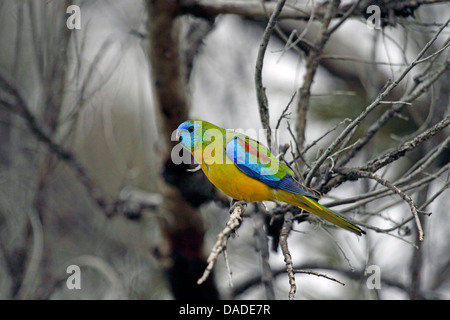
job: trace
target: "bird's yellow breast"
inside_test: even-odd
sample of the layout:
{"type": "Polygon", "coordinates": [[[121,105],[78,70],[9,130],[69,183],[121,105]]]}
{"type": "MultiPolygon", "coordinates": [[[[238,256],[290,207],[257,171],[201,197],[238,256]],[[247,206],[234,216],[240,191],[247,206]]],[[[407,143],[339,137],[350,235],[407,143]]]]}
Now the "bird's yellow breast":
{"type": "Polygon", "coordinates": [[[205,174],[214,185],[227,195],[236,200],[245,200],[249,202],[261,201],[266,200],[270,200],[271,196],[271,190],[272,188],[264,183],[250,177],[241,171],[233,164],[208,164],[202,163],[201,166],[205,174]]]}

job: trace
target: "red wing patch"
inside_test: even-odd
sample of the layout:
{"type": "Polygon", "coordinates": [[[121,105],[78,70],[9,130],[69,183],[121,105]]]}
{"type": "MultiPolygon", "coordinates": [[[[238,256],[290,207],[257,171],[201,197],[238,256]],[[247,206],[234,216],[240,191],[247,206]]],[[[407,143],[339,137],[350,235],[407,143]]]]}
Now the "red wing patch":
{"type": "Polygon", "coordinates": [[[249,144],[246,142],[240,139],[239,138],[238,142],[241,146],[242,147],[244,148],[245,152],[248,152],[253,155],[257,157],[257,159],[259,159],[261,163],[265,163],[270,162],[270,158],[265,155],[254,148],[249,144]]]}

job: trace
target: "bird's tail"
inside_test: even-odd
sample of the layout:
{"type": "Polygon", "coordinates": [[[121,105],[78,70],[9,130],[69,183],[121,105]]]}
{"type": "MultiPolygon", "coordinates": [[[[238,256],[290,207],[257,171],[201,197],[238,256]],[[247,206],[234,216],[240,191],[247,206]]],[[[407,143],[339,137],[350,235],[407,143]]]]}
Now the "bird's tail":
{"type": "Polygon", "coordinates": [[[323,219],[340,227],[347,230],[352,232],[360,236],[366,232],[343,217],[335,213],[329,209],[321,205],[317,201],[302,195],[289,193],[286,195],[290,199],[284,199],[283,201],[296,206],[323,219]]]}

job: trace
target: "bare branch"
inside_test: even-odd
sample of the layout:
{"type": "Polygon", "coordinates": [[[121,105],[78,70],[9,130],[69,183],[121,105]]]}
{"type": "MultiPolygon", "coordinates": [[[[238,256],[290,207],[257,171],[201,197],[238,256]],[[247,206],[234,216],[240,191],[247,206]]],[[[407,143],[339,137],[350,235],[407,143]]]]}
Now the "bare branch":
{"type": "Polygon", "coordinates": [[[39,141],[47,146],[51,154],[55,155],[59,160],[67,164],[71,170],[73,170],[79,180],[84,186],[88,195],[105,214],[108,218],[118,213],[123,214],[128,218],[133,219],[140,217],[142,211],[147,209],[154,210],[160,205],[161,201],[159,194],[150,196],[141,191],[126,189],[120,194],[117,200],[113,201],[109,201],[106,197],[103,191],[92,178],[73,152],[68,148],[56,141],[45,130],[38,120],[30,110],[24,99],[14,86],[4,77],[0,73],[0,89],[4,90],[0,96],[0,105],[12,112],[16,113],[25,120],[28,127],[35,138],[39,141]],[[5,92],[8,94],[5,99],[5,92]]]}
{"type": "Polygon", "coordinates": [[[289,299],[293,301],[296,290],[296,286],[295,277],[292,259],[290,252],[288,247],[287,240],[288,235],[292,228],[293,220],[293,216],[289,210],[284,216],[284,221],[282,229],[280,235],[280,245],[283,254],[290,285],[289,299]]]}
{"type": "Polygon", "coordinates": [[[275,300],[275,295],[273,283],[273,274],[269,262],[269,252],[268,241],[266,232],[264,228],[264,221],[265,217],[263,212],[258,211],[252,215],[254,223],[254,235],[256,242],[257,249],[260,253],[262,269],[262,283],[264,286],[266,295],[266,299],[271,300],[275,300]]]}
{"type": "Polygon", "coordinates": [[[161,194],[157,193],[152,193],[139,189],[131,187],[126,187],[119,192],[119,196],[115,203],[115,210],[117,214],[123,215],[129,219],[136,219],[140,218],[144,210],[149,210],[154,211],[158,209],[161,205],[163,200],[161,194]]]}
{"type": "Polygon", "coordinates": [[[16,297],[20,299],[25,299],[29,298],[31,293],[35,290],[33,283],[36,277],[36,274],[38,274],[40,265],[43,258],[44,248],[44,232],[41,220],[38,213],[34,208],[30,208],[27,213],[28,217],[30,221],[30,225],[33,232],[33,243],[32,252],[19,290],[17,293],[16,297]]]}
{"type": "Polygon", "coordinates": [[[0,105],[5,107],[9,110],[18,113],[26,122],[28,127],[36,139],[45,144],[48,148],[50,152],[56,155],[58,159],[66,163],[76,174],[80,181],[85,187],[88,194],[100,208],[104,211],[107,216],[111,216],[113,213],[107,203],[102,191],[91,178],[83,166],[78,160],[71,150],[53,140],[49,134],[43,129],[34,115],[33,115],[25,101],[15,87],[11,84],[0,74],[0,87],[14,98],[14,105],[11,105],[11,102],[4,100],[2,96],[0,96],[0,105]]]}
{"type": "Polygon", "coordinates": [[[365,64],[387,65],[390,66],[405,66],[408,64],[403,63],[399,63],[380,61],[376,61],[363,59],[355,57],[339,55],[323,55],[321,60],[335,60],[350,61],[365,64]]]}
{"type": "Polygon", "coordinates": [[[351,119],[347,118],[346,118],[333,127],[329,129],[321,136],[305,147],[302,151],[303,155],[304,154],[311,148],[319,142],[329,134],[337,129],[339,126],[351,121],[351,119]]]}
{"type": "Polygon", "coordinates": [[[338,23],[337,23],[327,30],[328,36],[335,32],[355,11],[358,7],[361,1],[362,0],[359,0],[355,1],[340,19],[338,23]]]}
{"type": "Polygon", "coordinates": [[[278,129],[280,128],[281,122],[283,118],[287,119],[290,114],[290,113],[287,112],[295,97],[297,92],[296,93],[295,91],[290,100],[283,111],[282,112],[278,120],[275,128],[278,129]]]}
{"type": "Polygon", "coordinates": [[[326,13],[317,39],[307,57],[306,66],[306,72],[304,76],[302,86],[299,90],[299,98],[297,106],[297,115],[295,128],[297,133],[297,141],[299,144],[300,148],[303,148],[305,139],[306,121],[306,117],[309,106],[310,97],[312,84],[317,70],[324,47],[329,38],[330,34],[328,32],[329,25],[331,21],[335,16],[340,4],[340,0],[332,0],[328,5],[326,13]]]}
{"type": "Polygon", "coordinates": [[[265,53],[271,36],[274,28],[277,22],[278,17],[282,10],[286,0],[279,0],[270,18],[263,35],[262,41],[259,47],[256,63],[255,72],[255,84],[256,88],[257,100],[259,108],[260,116],[263,127],[267,132],[267,141],[270,150],[271,148],[271,133],[269,111],[268,103],[267,98],[264,87],[262,81],[262,73],[265,53]]]}
{"type": "MultiPolygon", "coordinates": [[[[344,165],[360,151],[373,137],[378,131],[382,127],[392,118],[401,111],[405,104],[403,103],[397,103],[392,105],[392,107],[384,112],[367,130],[365,135],[359,139],[359,140],[349,152],[339,162],[338,166],[344,165]]],[[[447,60],[443,65],[432,72],[433,76],[422,82],[419,87],[418,87],[410,93],[402,97],[401,100],[406,103],[410,103],[416,99],[422,94],[427,91],[430,86],[437,81],[437,79],[449,69],[450,65],[450,60],[447,60]]]]}
{"type": "MultiPolygon", "coordinates": [[[[323,204],[328,207],[331,207],[344,204],[353,203],[352,205],[345,208],[340,211],[343,212],[349,212],[370,202],[392,194],[393,192],[388,188],[383,188],[376,190],[363,194],[357,196],[335,201],[329,203],[323,204]]],[[[423,178],[419,180],[414,180],[414,182],[410,184],[406,185],[404,179],[401,179],[395,182],[395,185],[401,186],[404,191],[406,191],[421,187],[430,183],[436,179],[450,168],[450,164],[447,164],[438,171],[423,178]]]]}
{"type": "Polygon", "coordinates": [[[201,284],[205,282],[214,267],[218,257],[221,252],[226,248],[228,240],[231,235],[235,233],[240,226],[243,219],[242,217],[245,210],[244,211],[245,202],[236,202],[231,213],[228,221],[225,228],[218,234],[216,242],[212,249],[210,254],[207,259],[208,264],[202,276],[198,279],[197,284],[201,284]]]}
{"type": "Polygon", "coordinates": [[[440,132],[450,124],[450,116],[447,116],[442,120],[438,123],[421,134],[410,140],[403,143],[395,150],[379,157],[371,161],[366,165],[360,168],[365,171],[375,172],[379,169],[394,161],[403,156],[408,152],[414,149],[440,132]]]}
{"type": "MultiPolygon", "coordinates": [[[[306,263],[295,267],[294,270],[305,271],[304,273],[308,273],[309,270],[325,270],[329,271],[336,272],[351,279],[358,280],[365,279],[367,276],[365,268],[353,271],[345,269],[338,267],[331,267],[330,265],[311,263],[306,263]]],[[[260,283],[260,278],[258,274],[247,280],[239,286],[235,288],[233,292],[233,297],[241,294],[253,286],[260,283]]],[[[396,279],[389,279],[384,273],[380,280],[385,285],[389,287],[393,287],[401,290],[405,292],[409,292],[409,286],[403,284],[396,279]]],[[[285,273],[285,268],[281,268],[274,270],[274,277],[281,275],[285,273]]],[[[421,291],[420,295],[422,299],[433,298],[421,291]]]]}
{"type": "Polygon", "coordinates": [[[341,282],[341,281],[329,276],[328,275],[317,272],[311,270],[295,269],[294,268],[294,273],[301,273],[311,275],[315,275],[319,277],[323,277],[330,280],[334,281],[344,286],[345,286],[345,283],[341,282]]]}
{"type": "Polygon", "coordinates": [[[391,183],[390,182],[371,172],[359,170],[355,172],[359,177],[363,177],[373,179],[392,190],[399,195],[407,202],[411,209],[411,212],[414,218],[417,228],[419,236],[419,240],[422,241],[424,236],[420,220],[419,220],[417,207],[412,199],[406,194],[391,183]]]}
{"type": "MultiPolygon", "coordinates": [[[[181,0],[181,6],[184,13],[189,13],[201,17],[213,17],[220,14],[233,14],[249,18],[258,19],[262,19],[266,18],[276,10],[276,4],[273,2],[263,2],[256,0],[217,0],[213,1],[205,0],[181,0]]],[[[403,1],[391,1],[383,4],[384,12],[383,10],[382,19],[386,20],[386,25],[389,21],[388,12],[392,11],[412,14],[420,5],[433,4],[448,1],[446,0],[407,0],[403,1]]],[[[306,20],[310,19],[312,8],[305,5],[295,3],[286,5],[286,9],[280,15],[279,19],[291,19],[306,20]]],[[[318,5],[313,9],[316,11],[314,18],[320,20],[324,19],[327,8],[326,3],[318,5]]],[[[365,17],[367,5],[358,6],[352,10],[349,16],[354,17],[365,17]]],[[[336,17],[343,17],[356,2],[350,2],[341,6],[336,17]]]]}
{"type": "Polygon", "coordinates": [[[415,66],[419,63],[420,59],[436,40],[440,34],[450,21],[449,18],[446,23],[438,30],[434,36],[424,47],[420,52],[412,63],[406,68],[403,71],[400,75],[396,80],[392,82],[388,82],[385,87],[370,105],[356,118],[347,126],[335,140],[322,154],[309,172],[306,179],[306,184],[309,185],[318,169],[333,151],[354,128],[359,125],[364,118],[379,105],[382,100],[400,83],[411,70],[415,66]]]}
{"type": "MultiPolygon", "coordinates": [[[[210,17],[222,14],[233,14],[245,17],[258,18],[266,18],[277,10],[277,4],[270,2],[262,3],[259,1],[212,1],[202,0],[186,1],[182,1],[182,6],[185,11],[198,16],[205,17],[210,17]]],[[[310,15],[310,9],[306,6],[286,6],[288,7],[279,14],[279,19],[309,19],[310,15]]]]}

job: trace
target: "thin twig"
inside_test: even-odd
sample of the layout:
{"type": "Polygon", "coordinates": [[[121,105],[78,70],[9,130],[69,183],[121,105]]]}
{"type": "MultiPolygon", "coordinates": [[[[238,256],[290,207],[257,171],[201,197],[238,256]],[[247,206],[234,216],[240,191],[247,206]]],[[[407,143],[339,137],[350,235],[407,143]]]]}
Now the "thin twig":
{"type": "Polygon", "coordinates": [[[327,149],[323,152],[321,156],[314,164],[312,168],[309,172],[306,179],[306,185],[309,186],[315,174],[318,169],[328,157],[331,153],[355,127],[359,125],[364,118],[379,105],[380,102],[400,83],[411,70],[415,66],[419,63],[420,59],[436,40],[439,35],[450,21],[450,18],[439,30],[434,36],[424,47],[420,52],[415,59],[400,75],[396,80],[392,82],[388,82],[381,92],[369,106],[356,118],[348,125],[327,149]]]}
{"type": "Polygon", "coordinates": [[[403,66],[407,66],[407,64],[403,63],[398,63],[383,61],[378,61],[368,60],[360,58],[348,56],[338,55],[323,55],[321,60],[338,60],[349,61],[359,63],[367,64],[382,65],[403,66]]]}
{"type": "Polygon", "coordinates": [[[225,247],[222,252],[223,252],[224,259],[226,267],[228,272],[229,284],[230,288],[233,288],[234,286],[232,278],[232,272],[229,263],[228,255],[227,252],[226,247],[225,247]]]}
{"type": "MultiPolygon", "coordinates": [[[[344,165],[358,153],[391,118],[398,114],[405,105],[406,104],[394,104],[391,108],[387,110],[379,117],[377,121],[372,124],[366,131],[365,135],[359,139],[358,143],[342,158],[338,165],[340,167],[344,165]]],[[[450,61],[446,61],[443,65],[432,72],[433,76],[428,79],[422,83],[419,87],[407,94],[401,98],[402,101],[410,103],[416,99],[428,89],[441,75],[447,71],[450,66],[450,61]]]]}
{"type": "MultiPolygon", "coordinates": [[[[161,201],[159,195],[154,195],[151,200],[148,196],[145,200],[141,197],[139,201],[134,198],[128,198],[126,194],[122,194],[114,201],[109,201],[101,188],[91,177],[88,172],[78,159],[78,158],[69,148],[54,140],[52,136],[46,131],[32,112],[19,91],[10,82],[7,78],[0,74],[0,89],[4,90],[0,92],[0,107],[4,107],[11,112],[15,113],[25,120],[30,131],[37,140],[47,146],[51,154],[55,155],[58,159],[68,165],[75,173],[77,177],[86,189],[88,195],[105,214],[108,218],[117,213],[125,214],[129,218],[135,218],[139,216],[143,210],[148,209],[154,210],[159,206],[161,201]]],[[[138,193],[134,192],[135,196],[138,193]]]]}
{"type": "MultiPolygon", "coordinates": [[[[274,1],[265,3],[263,7],[260,0],[217,0],[213,1],[207,0],[181,0],[180,2],[182,13],[187,12],[194,15],[202,17],[213,17],[222,14],[233,14],[249,18],[258,19],[265,18],[269,14],[275,10],[275,5],[274,1]]],[[[449,0],[410,0],[408,1],[390,1],[383,3],[387,10],[391,11],[395,10],[399,12],[413,12],[420,5],[440,3],[449,0]]],[[[305,20],[310,19],[312,8],[295,1],[286,5],[286,10],[284,10],[280,16],[280,19],[290,19],[305,20]]],[[[326,14],[326,7],[321,3],[314,8],[316,12],[315,19],[322,20],[326,14]]],[[[342,6],[337,14],[336,18],[344,16],[348,10],[354,3],[350,2],[342,6]]],[[[363,17],[366,13],[366,6],[362,6],[357,10],[353,10],[351,17],[363,17]]],[[[435,23],[427,25],[436,26],[440,26],[440,24],[435,23]]]]}
{"type": "Polygon", "coordinates": [[[341,282],[341,281],[331,277],[325,274],[324,274],[310,270],[297,269],[293,269],[294,273],[301,273],[311,275],[315,275],[319,277],[323,277],[330,280],[334,281],[344,286],[345,286],[345,283],[341,282]]]}
{"type": "Polygon", "coordinates": [[[294,93],[285,108],[282,112],[277,122],[275,129],[279,129],[279,127],[281,124],[282,119],[284,118],[288,119],[286,118],[291,114],[287,112],[293,101],[295,97],[297,92],[294,92],[294,93]]]}
{"type": "MultiPolygon", "coordinates": [[[[432,54],[424,58],[419,60],[416,62],[417,64],[422,63],[430,59],[431,59],[436,56],[442,52],[450,46],[450,36],[446,41],[442,48],[438,50],[432,54]]],[[[448,24],[448,20],[447,23],[445,24],[448,24]]]]}
{"type": "Polygon", "coordinates": [[[40,272],[40,268],[41,262],[43,258],[44,248],[44,231],[42,223],[38,213],[34,208],[30,208],[27,213],[29,218],[30,222],[31,229],[33,233],[33,244],[31,254],[26,268],[24,272],[23,279],[20,288],[15,296],[21,299],[25,299],[30,298],[30,294],[36,289],[34,287],[35,283],[36,275],[40,272]]]}
{"type": "Polygon", "coordinates": [[[339,22],[334,25],[327,30],[328,35],[330,35],[336,31],[349,17],[353,14],[358,7],[361,1],[362,0],[358,0],[354,2],[344,15],[340,18],[339,22]]]}
{"type": "Polygon", "coordinates": [[[304,154],[311,148],[324,138],[329,134],[337,129],[339,126],[351,121],[351,119],[347,118],[346,118],[333,127],[325,132],[324,134],[315,140],[310,144],[303,149],[302,153],[304,154]]]}
{"type": "Polygon", "coordinates": [[[339,250],[346,261],[351,271],[354,271],[354,268],[350,260],[345,252],[345,251],[339,243],[335,238],[323,224],[322,227],[322,228],[326,233],[330,239],[332,239],[336,246],[339,250]]]}
{"type": "Polygon", "coordinates": [[[308,168],[309,166],[309,165],[303,156],[303,154],[300,150],[298,143],[294,134],[290,126],[290,124],[291,123],[287,122],[287,128],[293,140],[294,140],[295,148],[297,155],[294,157],[293,158],[292,162],[288,165],[291,165],[293,161],[294,162],[295,162],[298,172],[299,176],[300,175],[300,171],[298,165],[296,161],[299,157],[308,168]]]}
{"type": "Polygon", "coordinates": [[[361,168],[362,170],[367,171],[374,172],[403,156],[408,152],[416,148],[420,145],[434,136],[439,133],[450,124],[450,116],[447,116],[437,124],[410,140],[403,143],[395,150],[381,156],[371,161],[361,168]]]}
{"type": "Polygon", "coordinates": [[[306,66],[306,71],[303,80],[302,88],[299,88],[299,98],[297,106],[297,118],[295,127],[297,134],[297,141],[300,147],[303,148],[305,140],[306,121],[312,85],[317,69],[319,65],[324,46],[329,39],[328,28],[331,21],[335,16],[340,4],[340,0],[332,0],[328,5],[324,19],[322,23],[319,35],[307,57],[306,66]]]}
{"type": "Polygon", "coordinates": [[[404,176],[402,179],[399,179],[398,183],[405,183],[410,181],[425,170],[435,159],[445,151],[450,143],[450,134],[443,142],[438,145],[432,150],[424,157],[419,161],[414,165],[411,168],[404,176]]]}
{"type": "Polygon", "coordinates": [[[107,207],[107,203],[102,191],[91,178],[85,169],[78,160],[74,153],[66,147],[54,141],[50,135],[43,129],[34,115],[33,115],[25,101],[17,89],[12,85],[0,74],[0,87],[8,93],[15,101],[5,100],[0,95],[0,106],[6,107],[9,110],[16,113],[26,121],[28,127],[36,139],[44,144],[49,148],[50,152],[56,155],[58,159],[66,163],[77,175],[79,179],[85,187],[89,195],[101,209],[105,212],[107,216],[111,216],[114,213],[107,207]]]}
{"type": "MultiPolygon", "coordinates": [[[[354,204],[341,210],[341,212],[347,212],[352,211],[370,202],[392,194],[394,192],[388,188],[383,188],[353,197],[350,197],[345,199],[339,200],[324,204],[327,207],[331,207],[335,206],[350,203],[354,204]]],[[[414,182],[408,185],[404,184],[408,181],[399,180],[395,182],[395,185],[402,187],[402,190],[406,191],[426,185],[437,178],[441,174],[446,171],[450,169],[450,162],[432,175],[431,175],[419,180],[414,180],[414,182]]]]}
{"type": "Polygon", "coordinates": [[[280,14],[286,1],[287,0],[279,0],[270,18],[263,35],[262,41],[259,47],[256,63],[255,72],[255,82],[257,98],[259,109],[260,116],[263,127],[267,132],[267,142],[270,150],[271,148],[271,133],[269,111],[268,103],[267,98],[264,87],[262,81],[262,73],[265,53],[271,36],[274,28],[277,22],[278,17],[280,14]]]}
{"type": "Polygon", "coordinates": [[[284,222],[281,230],[280,237],[280,245],[284,258],[286,269],[288,275],[290,288],[289,295],[289,299],[293,301],[296,290],[296,286],[295,277],[292,259],[290,252],[288,247],[287,240],[288,235],[292,228],[293,220],[293,215],[289,210],[284,216],[284,222]]]}
{"type": "Polygon", "coordinates": [[[420,220],[418,215],[418,211],[417,207],[412,199],[406,194],[394,185],[388,181],[375,174],[371,172],[360,170],[356,172],[360,177],[364,177],[372,179],[385,186],[392,190],[403,198],[407,202],[411,209],[411,212],[414,218],[418,232],[420,241],[423,241],[424,236],[420,220]]]}
{"type": "MultiPolygon", "coordinates": [[[[277,122],[275,129],[275,140],[274,145],[271,151],[272,151],[272,153],[278,154],[279,152],[280,147],[278,143],[279,141],[279,135],[278,137],[279,132],[279,128],[283,119],[288,119],[288,118],[291,113],[287,111],[289,110],[289,108],[293,101],[296,94],[296,92],[295,91],[290,100],[283,111],[282,112],[277,122]]],[[[288,124],[289,126],[289,122],[287,122],[288,124]]]]}
{"type": "Polygon", "coordinates": [[[427,201],[420,207],[419,206],[419,210],[423,210],[422,209],[427,207],[430,204],[442,193],[447,190],[450,186],[450,181],[447,181],[442,187],[441,189],[437,191],[434,195],[429,197],[427,201]]]}
{"type": "Polygon", "coordinates": [[[292,48],[297,49],[302,56],[302,51],[301,51],[297,48],[297,44],[301,42],[309,30],[314,20],[314,12],[315,10],[314,1],[312,0],[311,11],[310,17],[307,23],[307,24],[301,33],[297,38],[296,40],[292,42],[292,40],[293,36],[297,33],[295,29],[293,31],[287,40],[286,38],[285,40],[285,35],[279,27],[276,27],[276,30],[279,35],[283,38],[286,43],[285,47],[284,47],[280,56],[278,59],[278,61],[281,59],[285,52],[286,52],[292,48]]]}
{"type": "Polygon", "coordinates": [[[259,210],[252,215],[254,223],[254,235],[256,242],[256,247],[260,254],[261,262],[261,266],[262,274],[261,272],[262,283],[265,289],[266,297],[267,300],[275,300],[275,292],[273,282],[273,274],[269,262],[269,250],[268,239],[267,234],[264,228],[264,224],[265,214],[259,210]]]}
{"type": "Polygon", "coordinates": [[[212,249],[210,254],[207,259],[208,264],[202,276],[198,279],[197,284],[202,284],[207,279],[215,265],[215,264],[220,253],[226,248],[229,237],[239,228],[243,219],[242,216],[244,212],[243,201],[242,204],[236,203],[231,213],[228,221],[225,228],[218,234],[216,242],[212,249]]]}

